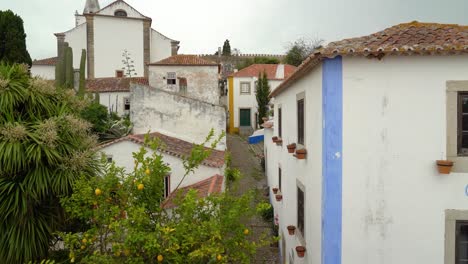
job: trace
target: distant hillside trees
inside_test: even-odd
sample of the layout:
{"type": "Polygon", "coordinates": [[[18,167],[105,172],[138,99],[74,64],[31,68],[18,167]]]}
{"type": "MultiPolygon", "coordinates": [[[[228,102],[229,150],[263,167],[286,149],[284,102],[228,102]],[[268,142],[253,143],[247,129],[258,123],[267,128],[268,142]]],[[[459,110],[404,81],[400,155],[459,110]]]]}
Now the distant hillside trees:
{"type": "Polygon", "coordinates": [[[32,64],[31,58],[26,48],[26,36],[23,25],[23,21],[21,17],[15,14],[11,10],[1,11],[0,9],[0,61],[11,64],[16,63],[24,63],[30,65],[32,64]]]}
{"type": "Polygon", "coordinates": [[[321,47],[323,40],[320,39],[310,40],[304,38],[300,38],[295,41],[288,44],[287,47],[287,53],[283,63],[298,66],[311,54],[317,49],[321,47]]]}

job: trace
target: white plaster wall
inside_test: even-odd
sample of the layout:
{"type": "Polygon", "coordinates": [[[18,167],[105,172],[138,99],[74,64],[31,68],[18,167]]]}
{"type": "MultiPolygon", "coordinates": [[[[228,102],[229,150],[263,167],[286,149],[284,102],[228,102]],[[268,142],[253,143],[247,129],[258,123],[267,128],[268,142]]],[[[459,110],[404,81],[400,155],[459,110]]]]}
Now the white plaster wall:
{"type": "Polygon", "coordinates": [[[126,111],[124,111],[124,98],[128,97],[129,99],[130,97],[130,93],[128,92],[105,92],[99,94],[100,105],[101,104],[107,107],[109,111],[117,112],[118,115],[121,116],[130,112],[126,111]]]}
{"type": "Polygon", "coordinates": [[[95,71],[95,78],[108,77],[115,77],[115,71],[120,70],[124,67],[122,55],[125,49],[130,53],[130,57],[134,62],[134,68],[137,75],[131,77],[144,76],[143,27],[143,20],[125,19],[113,17],[94,16],[94,33],[95,71]]]}
{"type": "MultiPolygon", "coordinates": [[[[258,108],[255,93],[256,89],[255,82],[259,78],[255,77],[234,77],[233,80],[234,92],[233,90],[234,100],[234,127],[238,128],[240,123],[240,109],[249,108],[251,109],[251,123],[252,127],[255,127],[255,115],[258,111],[258,108]],[[251,94],[241,94],[240,89],[240,82],[249,82],[251,86],[251,94]]],[[[269,80],[270,90],[273,91],[280,83],[281,85],[282,80],[269,80]]]]}
{"type": "Polygon", "coordinates": [[[76,26],[80,25],[86,22],[86,20],[85,16],[81,15],[75,15],[75,20],[76,26]]]}
{"type": "MultiPolygon", "coordinates": [[[[69,31],[65,32],[65,42],[68,42],[73,51],[73,66],[75,69],[79,69],[82,51],[83,49],[87,50],[86,22],[82,24],[69,31]]],[[[86,69],[85,68],[85,73],[87,73],[86,69]]]]}
{"type": "MultiPolygon", "coordinates": [[[[226,129],[226,117],[224,108],[220,106],[211,104],[194,99],[182,96],[156,88],[135,84],[131,84],[131,105],[130,118],[134,125],[133,132],[137,134],[147,133],[148,131],[157,132],[178,138],[189,142],[202,143],[213,128],[216,135],[220,135],[226,129]]],[[[218,150],[225,150],[226,146],[225,136],[217,147],[218,150]]]]}
{"type": "Polygon", "coordinates": [[[342,264],[409,263],[420,263],[439,264],[444,262],[445,209],[468,209],[468,198],[465,194],[465,187],[468,183],[468,174],[464,173],[438,174],[435,164],[436,160],[445,158],[446,146],[446,80],[468,80],[468,56],[437,56],[385,57],[381,61],[362,58],[343,58],[343,221],[342,264]]]}
{"type": "Polygon", "coordinates": [[[115,11],[119,10],[123,10],[127,12],[127,17],[136,18],[144,18],[139,12],[130,6],[123,2],[116,2],[106,8],[102,9],[100,12],[96,13],[102,15],[114,16],[115,11]]]}
{"type": "Polygon", "coordinates": [[[220,91],[218,87],[218,66],[182,66],[176,65],[172,66],[149,66],[149,82],[150,86],[172,92],[179,93],[179,78],[187,78],[187,92],[185,96],[206,102],[212,104],[219,104],[220,91]],[[176,85],[167,85],[167,76],[168,72],[176,72],[176,85]]]}
{"type": "Polygon", "coordinates": [[[150,61],[153,62],[157,62],[166,58],[170,57],[172,54],[171,39],[165,36],[153,29],[151,31],[151,42],[150,61]]]}
{"type": "Polygon", "coordinates": [[[265,147],[267,151],[267,175],[270,191],[271,201],[279,218],[279,228],[285,233],[287,260],[289,259],[289,253],[299,245],[304,245],[307,250],[305,258],[301,259],[294,255],[295,263],[321,263],[321,226],[322,149],[322,71],[320,65],[307,76],[300,80],[285,92],[274,98],[275,110],[274,129],[265,129],[265,147]],[[297,142],[297,94],[305,92],[305,147],[308,153],[306,160],[298,160],[286,150],[288,144],[297,142]],[[286,228],[290,224],[297,226],[297,181],[305,187],[305,242],[297,236],[290,236],[286,228]],[[281,165],[282,172],[282,190],[283,198],[282,202],[277,202],[270,188],[278,186],[278,169],[281,165]],[[278,136],[278,107],[282,107],[282,133],[283,145],[279,146],[272,142],[271,136],[278,136]]]}
{"type": "MultiPolygon", "coordinates": [[[[100,150],[107,155],[111,155],[117,166],[125,168],[126,173],[133,172],[135,164],[134,163],[134,159],[132,153],[140,151],[141,145],[140,145],[130,141],[122,141],[103,148],[100,150]]],[[[161,153],[165,162],[166,162],[171,169],[170,188],[172,192],[177,186],[185,173],[182,160],[173,156],[163,153],[161,153]]],[[[187,186],[211,177],[217,174],[223,175],[222,168],[214,168],[202,165],[200,167],[186,177],[181,185],[181,187],[187,186]]],[[[152,150],[148,149],[148,156],[153,154],[152,150]]]]}
{"type": "Polygon", "coordinates": [[[31,76],[35,77],[39,77],[44,79],[47,80],[55,80],[55,66],[53,65],[32,65],[30,69],[31,75],[31,76]]]}

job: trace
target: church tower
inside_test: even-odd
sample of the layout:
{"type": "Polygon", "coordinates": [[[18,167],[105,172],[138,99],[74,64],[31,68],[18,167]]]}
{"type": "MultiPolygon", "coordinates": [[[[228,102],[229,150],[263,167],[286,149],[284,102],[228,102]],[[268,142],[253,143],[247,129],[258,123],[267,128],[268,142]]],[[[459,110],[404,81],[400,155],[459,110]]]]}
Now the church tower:
{"type": "Polygon", "coordinates": [[[86,4],[84,9],[83,14],[90,13],[94,13],[100,10],[99,1],[100,0],[86,0],[86,4]]]}

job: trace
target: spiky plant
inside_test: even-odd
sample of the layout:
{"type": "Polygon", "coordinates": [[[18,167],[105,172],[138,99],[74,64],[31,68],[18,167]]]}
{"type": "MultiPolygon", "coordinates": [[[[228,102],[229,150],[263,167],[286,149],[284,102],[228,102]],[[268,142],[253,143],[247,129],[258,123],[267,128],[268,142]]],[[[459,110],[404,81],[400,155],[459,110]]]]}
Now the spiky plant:
{"type": "Polygon", "coordinates": [[[41,79],[32,79],[28,77],[27,68],[19,65],[8,66],[1,63],[0,68],[0,263],[24,263],[46,257],[53,234],[62,223],[62,211],[59,201],[59,197],[71,194],[73,182],[81,176],[90,177],[97,173],[99,166],[92,149],[97,140],[89,133],[90,125],[76,116],[85,105],[84,101],[77,97],[71,89],[62,90],[54,87],[52,83],[41,79]]]}

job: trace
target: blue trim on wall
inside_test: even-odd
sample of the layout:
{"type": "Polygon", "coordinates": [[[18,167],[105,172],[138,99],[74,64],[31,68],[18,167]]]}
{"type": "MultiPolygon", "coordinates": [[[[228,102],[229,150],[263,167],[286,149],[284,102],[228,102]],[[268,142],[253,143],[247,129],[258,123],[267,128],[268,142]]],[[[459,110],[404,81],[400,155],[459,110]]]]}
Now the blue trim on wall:
{"type": "Polygon", "coordinates": [[[322,264],[341,264],[342,228],[342,134],[343,102],[342,75],[342,57],[336,57],[332,59],[324,59],[322,66],[322,111],[323,115],[322,152],[322,252],[322,264]]]}

